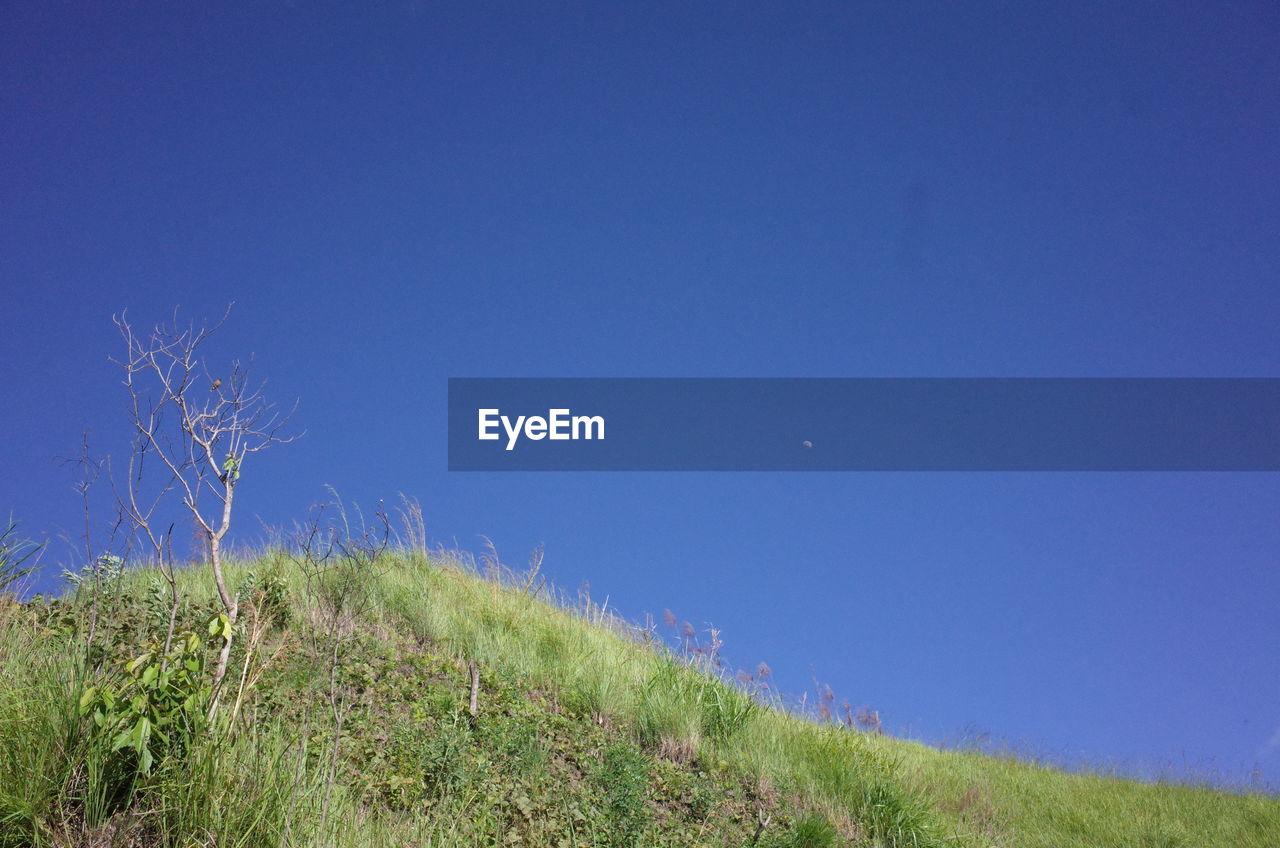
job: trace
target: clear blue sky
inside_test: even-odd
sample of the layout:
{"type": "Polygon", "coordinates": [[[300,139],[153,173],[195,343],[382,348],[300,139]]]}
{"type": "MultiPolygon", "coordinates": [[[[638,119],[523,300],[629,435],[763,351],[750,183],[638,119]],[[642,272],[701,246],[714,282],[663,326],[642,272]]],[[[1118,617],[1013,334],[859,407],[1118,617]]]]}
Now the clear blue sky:
{"type": "Polygon", "coordinates": [[[814,674],[844,698],[880,709],[890,728],[938,741],[969,725],[1064,756],[1280,773],[1280,482],[1274,474],[447,474],[444,393],[448,376],[1280,376],[1280,12],[1274,4],[612,4],[240,3],[8,3],[0,13],[0,387],[0,505],[34,535],[76,532],[78,505],[59,455],[73,454],[85,426],[100,454],[124,449],[123,397],[107,358],[120,348],[109,316],[124,307],[147,324],[176,304],[195,317],[238,306],[217,350],[225,357],[253,352],[276,397],[300,397],[305,440],[267,455],[241,490],[243,532],[301,517],[331,483],[352,501],[418,495],[433,539],[474,549],[486,533],[514,563],[545,540],[548,572],[635,617],[664,610],[723,629],[733,661],[771,663],[785,688],[801,692],[814,674]]]}

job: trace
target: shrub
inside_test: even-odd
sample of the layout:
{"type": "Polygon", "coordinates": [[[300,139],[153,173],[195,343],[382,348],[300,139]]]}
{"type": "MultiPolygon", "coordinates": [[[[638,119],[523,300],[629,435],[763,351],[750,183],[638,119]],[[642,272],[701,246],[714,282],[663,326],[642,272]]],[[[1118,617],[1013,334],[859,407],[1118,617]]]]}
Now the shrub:
{"type": "Polygon", "coordinates": [[[204,674],[204,644],[195,632],[187,632],[176,637],[167,654],[160,643],[152,642],[143,653],[125,664],[120,679],[86,687],[80,699],[78,710],[92,721],[91,735],[98,746],[105,746],[100,797],[122,798],[128,795],[139,777],[149,775],[157,762],[184,752],[189,741],[203,726],[202,715],[210,692],[204,674]]]}

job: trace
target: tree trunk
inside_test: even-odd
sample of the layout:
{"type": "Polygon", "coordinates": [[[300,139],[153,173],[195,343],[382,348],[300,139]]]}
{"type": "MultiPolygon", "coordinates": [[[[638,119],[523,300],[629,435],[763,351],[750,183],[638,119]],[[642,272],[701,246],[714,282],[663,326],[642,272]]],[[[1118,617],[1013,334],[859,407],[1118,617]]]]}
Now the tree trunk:
{"type": "Polygon", "coordinates": [[[232,639],[238,613],[238,601],[227,589],[222,569],[221,550],[220,540],[217,534],[210,534],[209,552],[217,589],[230,625],[229,631],[225,637],[219,655],[212,682],[212,698],[208,716],[211,723],[215,717],[220,701],[221,685],[227,670],[232,643],[232,639]]]}

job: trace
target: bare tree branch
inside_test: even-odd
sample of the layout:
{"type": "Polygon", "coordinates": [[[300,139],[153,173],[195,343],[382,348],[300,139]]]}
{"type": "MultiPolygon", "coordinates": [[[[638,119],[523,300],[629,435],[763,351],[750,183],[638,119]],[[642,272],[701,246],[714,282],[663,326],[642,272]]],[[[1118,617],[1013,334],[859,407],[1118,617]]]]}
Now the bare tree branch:
{"type": "Polygon", "coordinates": [[[168,323],[157,326],[144,336],[137,333],[124,312],[113,318],[125,344],[125,358],[114,361],[122,371],[135,435],[123,488],[115,488],[117,502],[135,531],[151,548],[170,587],[173,606],[166,641],[166,653],[172,637],[178,600],[171,545],[172,525],[162,534],[154,524],[159,510],[176,492],[205,542],[217,592],[226,618],[225,634],[214,675],[210,719],[216,714],[238,613],[238,600],[227,584],[224,572],[224,541],[231,528],[235,495],[249,456],[276,444],[288,443],[301,436],[282,434],[294,412],[283,415],[262,394],[265,383],[253,384],[249,367],[235,360],[223,377],[211,372],[203,353],[208,340],[227,322],[232,306],[213,325],[180,324],[177,308],[168,323]],[[148,463],[161,466],[158,474],[146,473],[148,463]]]}

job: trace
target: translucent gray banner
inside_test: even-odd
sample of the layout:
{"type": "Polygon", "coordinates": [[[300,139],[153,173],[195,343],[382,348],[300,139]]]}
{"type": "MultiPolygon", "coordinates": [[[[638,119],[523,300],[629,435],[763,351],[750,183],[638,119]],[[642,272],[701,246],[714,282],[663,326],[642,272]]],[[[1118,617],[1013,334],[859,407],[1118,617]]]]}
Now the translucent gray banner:
{"type": "Polygon", "coordinates": [[[1280,378],[1259,378],[743,379],[454,378],[449,381],[449,469],[457,471],[1252,471],[1280,471],[1280,378]]]}

